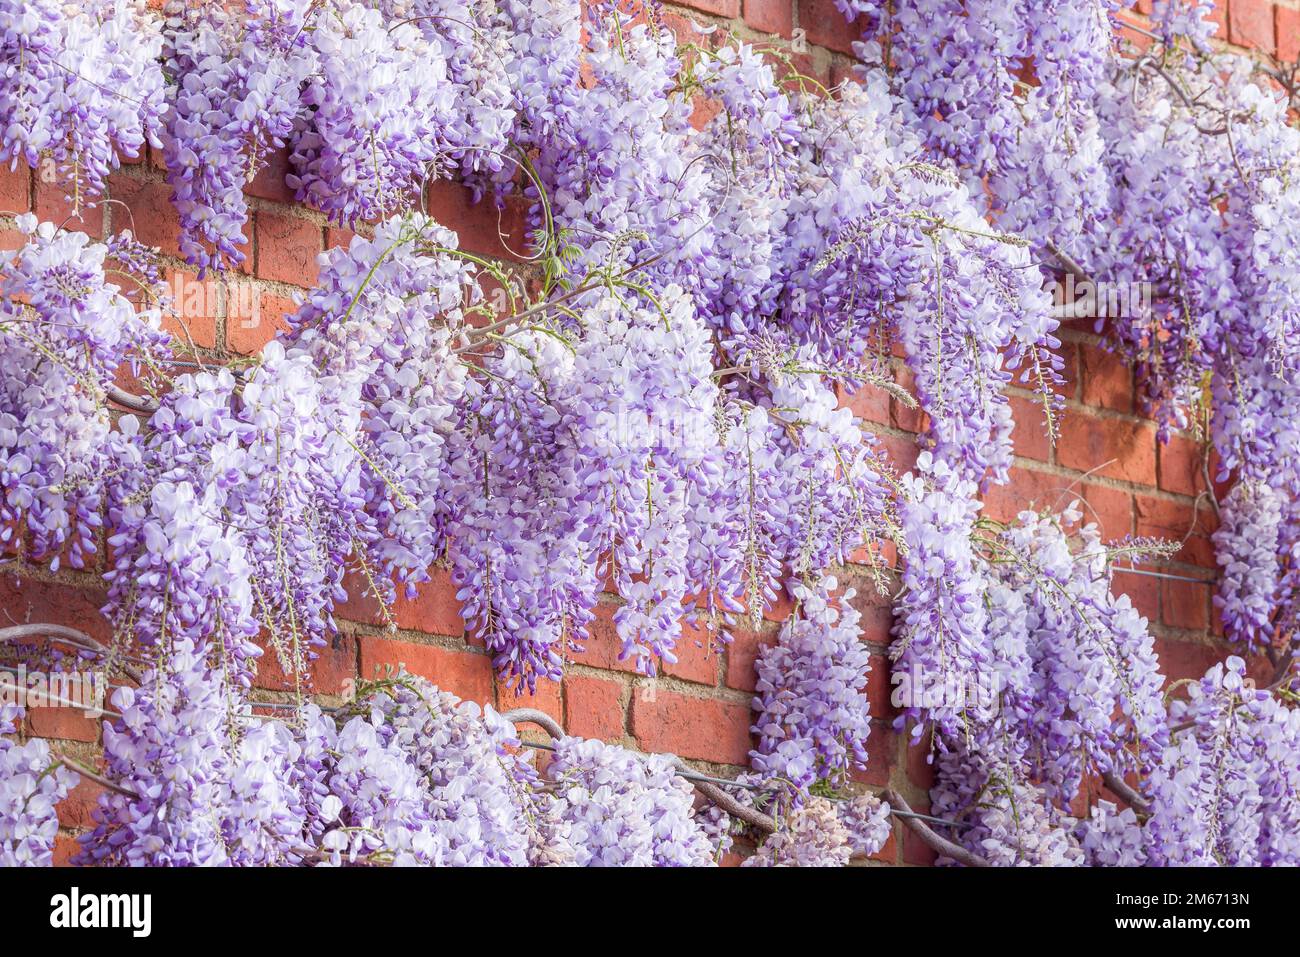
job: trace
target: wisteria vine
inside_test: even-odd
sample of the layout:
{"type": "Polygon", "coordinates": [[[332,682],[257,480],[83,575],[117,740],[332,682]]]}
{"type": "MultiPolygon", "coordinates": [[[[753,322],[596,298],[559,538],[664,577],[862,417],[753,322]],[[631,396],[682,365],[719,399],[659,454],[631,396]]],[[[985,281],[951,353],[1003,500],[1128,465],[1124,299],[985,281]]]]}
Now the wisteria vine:
{"type": "Polygon", "coordinates": [[[108,644],[51,633],[120,680],[104,730],[102,775],[22,734],[22,711],[0,710],[0,863],[49,864],[59,801],[80,772],[105,788],[76,860],[107,865],[709,865],[740,849],[746,866],[839,865],[879,853],[898,817],[948,860],[965,864],[1300,864],[1292,637],[1300,575],[1298,146],[1287,97],[1258,82],[1250,60],[1213,51],[1204,3],[1156,2],[1145,49],[1114,41],[1116,1],[841,0],[864,30],[855,81],[824,92],[777,51],[708,32],[676,35],[657,5],[561,0],[250,0],[236,5],[169,2],[160,17],[127,0],[62,5],[1,1],[0,159],[53,170],[78,214],[123,160],[157,150],[180,218],[179,251],[200,271],[241,267],[250,213],[243,189],[283,152],[288,190],[357,237],[320,258],[320,279],[258,358],[219,367],[165,335],[161,260],[125,233],[102,242],[23,215],[23,246],[0,262],[0,540],[12,560],[81,569],[106,554],[108,644]],[[1238,656],[1167,692],[1148,624],[1111,584],[1113,561],[1168,557],[1177,547],[1146,539],[1106,543],[1077,507],[1024,512],[1008,525],[982,515],[981,491],[1010,478],[1013,384],[1036,394],[1049,436],[1061,416],[1059,322],[1094,315],[1108,342],[1132,357],[1161,434],[1198,429],[1218,454],[1220,609],[1230,637],[1274,666],[1262,689],[1238,656]],[[582,648],[607,589],[622,658],[649,677],[693,639],[719,650],[788,597],[795,609],[758,659],[751,769],[728,785],[677,761],[550,730],[550,743],[522,738],[509,719],[401,671],[372,677],[338,709],[311,701],[310,662],[336,636],[339,606],[362,593],[383,607],[447,568],[468,629],[518,696],[557,679],[582,648]],[[872,717],[858,587],[894,602],[891,666],[902,697],[896,723],[936,764],[929,823],[898,792],[862,789],[872,717]],[[470,253],[422,208],[429,182],[458,180],[485,203],[524,205],[529,231],[518,270],[470,253]],[[866,389],[923,415],[919,457],[903,472],[843,398],[866,389]],[[267,704],[251,692],[265,654],[293,681],[293,701],[267,704]],[[1136,310],[1108,315],[1097,291],[1110,283],[1153,289],[1136,310]],[[1060,274],[1092,285],[1079,302],[1054,302],[1047,284],[1060,274]]]}

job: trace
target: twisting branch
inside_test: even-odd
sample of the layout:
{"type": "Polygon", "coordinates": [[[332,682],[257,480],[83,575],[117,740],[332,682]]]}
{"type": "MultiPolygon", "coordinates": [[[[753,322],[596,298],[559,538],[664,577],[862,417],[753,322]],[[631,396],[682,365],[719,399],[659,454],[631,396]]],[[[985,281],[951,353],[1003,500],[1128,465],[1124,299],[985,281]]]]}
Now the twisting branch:
{"type": "Polygon", "coordinates": [[[1102,777],[1106,787],[1123,800],[1135,811],[1144,815],[1151,813],[1151,804],[1140,793],[1133,788],[1114,771],[1104,773],[1102,777]]]}
{"type": "MultiPolygon", "coordinates": [[[[51,639],[104,656],[110,655],[110,649],[102,642],[77,629],[66,626],[48,623],[38,623],[11,626],[0,629],[0,644],[42,638],[51,639]]],[[[122,670],[132,679],[138,683],[142,681],[141,673],[130,665],[122,664],[122,670]]]]}
{"type": "Polygon", "coordinates": [[[989,862],[979,855],[937,834],[925,822],[894,789],[886,789],[882,796],[891,807],[900,812],[905,824],[912,829],[925,844],[937,853],[971,867],[989,867],[989,862]]]}
{"type": "Polygon", "coordinates": [[[157,401],[130,393],[114,385],[110,385],[105,388],[106,395],[109,400],[134,412],[151,415],[159,409],[160,405],[157,401]]]}
{"type": "Polygon", "coordinates": [[[503,713],[505,720],[514,724],[525,723],[532,723],[542,728],[554,739],[564,737],[565,733],[561,725],[552,717],[539,709],[529,708],[518,708],[503,713]]]}

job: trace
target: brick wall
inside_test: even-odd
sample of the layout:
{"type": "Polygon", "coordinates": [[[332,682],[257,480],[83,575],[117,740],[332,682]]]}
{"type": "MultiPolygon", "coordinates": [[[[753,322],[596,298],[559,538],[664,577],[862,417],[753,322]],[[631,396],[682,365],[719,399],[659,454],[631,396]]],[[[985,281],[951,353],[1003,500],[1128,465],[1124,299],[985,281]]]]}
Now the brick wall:
{"type": "MultiPolygon", "coordinates": [[[[1171,679],[1199,674],[1221,655],[1211,601],[1213,511],[1203,496],[1202,449],[1186,435],[1158,445],[1153,424],[1139,413],[1132,372],[1082,323],[1063,330],[1066,373],[1061,439],[1053,449],[1043,434],[1040,411],[1029,393],[1013,389],[1016,458],[1011,485],[989,491],[988,513],[1004,520],[1028,504],[1063,505],[1077,495],[1110,538],[1136,533],[1186,541],[1169,571],[1196,581],[1178,581],[1120,573],[1115,580],[1153,624],[1164,669],[1171,679]]],[[[177,223],[156,151],[111,177],[110,201],[73,219],[58,190],[26,170],[0,173],[0,246],[15,242],[12,214],[27,212],[100,236],[125,228],[164,250],[177,303],[170,327],[206,356],[220,361],[255,352],[276,333],[295,293],[315,282],[319,252],[347,242],[351,233],[329,226],[320,214],[294,204],[283,184],[284,154],[249,185],[248,262],[225,280],[200,282],[177,255],[177,223]]],[[[607,594],[599,607],[591,642],[569,667],[562,685],[545,685],[527,704],[549,712],[573,732],[649,751],[673,751],[708,771],[731,776],[747,764],[754,654],[774,639],[784,612],[772,615],[756,632],[741,631],[724,655],[710,654],[687,633],[677,662],[654,678],[637,675],[617,659],[611,616],[619,599],[607,594]]],[[[338,702],[355,680],[397,663],[466,698],[510,709],[519,700],[495,680],[486,654],[465,631],[446,572],[392,609],[395,631],[372,601],[355,599],[341,610],[341,635],[314,665],[314,689],[326,702],[338,702]]],[[[673,29],[687,30],[687,20],[722,24],[744,38],[790,47],[799,69],[828,85],[848,76],[855,33],[829,0],[695,0],[668,12],[673,29]]],[[[893,786],[923,810],[930,781],[923,748],[911,748],[892,730],[887,660],[891,612],[859,569],[848,567],[840,581],[859,584],[857,598],[874,667],[869,687],[873,725],[870,766],[856,778],[859,787],[893,786]]],[[[105,596],[98,572],[9,566],[0,576],[0,608],[11,620],[60,622],[107,638],[99,608],[105,596]]],[[[429,211],[473,252],[508,262],[522,245],[520,210],[473,206],[465,189],[444,182],[430,188],[429,211]]],[[[1220,5],[1220,38],[1294,60],[1300,53],[1300,0],[1228,0],[1220,5]]],[[[918,415],[873,389],[852,398],[852,404],[883,439],[900,470],[914,461],[918,415]]],[[[28,718],[30,733],[60,740],[67,751],[94,761],[99,727],[74,710],[34,709],[28,718]]],[[[87,826],[97,787],[82,783],[64,805],[57,859],[67,859],[77,829],[87,826]]],[[[933,855],[900,829],[877,857],[887,863],[927,863],[933,855]]],[[[259,695],[285,700],[290,686],[271,662],[259,679],[259,695]]],[[[906,371],[896,359],[896,377],[905,382],[906,371]]]]}

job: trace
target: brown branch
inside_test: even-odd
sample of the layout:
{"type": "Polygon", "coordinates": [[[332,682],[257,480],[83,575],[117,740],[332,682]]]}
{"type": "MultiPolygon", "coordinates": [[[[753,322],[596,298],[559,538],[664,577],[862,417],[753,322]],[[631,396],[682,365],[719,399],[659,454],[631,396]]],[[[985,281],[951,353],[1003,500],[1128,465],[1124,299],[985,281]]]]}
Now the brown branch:
{"type": "Polygon", "coordinates": [[[1103,781],[1109,790],[1119,797],[1135,811],[1144,814],[1149,814],[1151,810],[1150,802],[1113,771],[1102,774],[1103,781]]]}
{"type": "Polygon", "coordinates": [[[894,789],[886,789],[882,796],[894,809],[900,812],[905,824],[912,829],[925,844],[937,853],[970,867],[989,867],[989,862],[979,855],[939,835],[920,819],[903,798],[894,789]]]}

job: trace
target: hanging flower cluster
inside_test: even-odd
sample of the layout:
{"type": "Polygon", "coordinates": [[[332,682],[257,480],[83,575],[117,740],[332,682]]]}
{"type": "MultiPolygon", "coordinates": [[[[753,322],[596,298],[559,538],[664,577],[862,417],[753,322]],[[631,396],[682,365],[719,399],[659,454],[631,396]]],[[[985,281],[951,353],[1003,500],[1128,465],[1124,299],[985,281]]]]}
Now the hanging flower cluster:
{"type": "Polygon", "coordinates": [[[0,866],[50,866],[52,862],[52,847],[58,828],[56,805],[66,796],[77,781],[77,775],[51,758],[49,744],[37,738],[20,744],[10,739],[24,715],[23,708],[0,704],[0,866]]]}
{"type": "Polygon", "coordinates": [[[125,158],[136,159],[146,144],[157,148],[164,115],[164,76],[159,60],[162,42],[157,22],[146,15],[143,2],[132,0],[95,0],[70,6],[55,0],[14,0],[0,4],[0,62],[4,63],[0,95],[0,161],[15,166],[21,161],[51,173],[66,193],[75,214],[104,192],[109,174],[125,158]]]}
{"type": "MultiPolygon", "coordinates": [[[[239,264],[248,211],[242,189],[283,148],[297,198],[365,233],[322,257],[319,281],[257,361],[170,376],[150,257],[127,236],[101,243],[22,220],[27,243],[0,267],[0,540],[29,559],[82,566],[105,544],[114,653],[145,663],[104,735],[110,790],[81,846],[82,862],[124,864],[708,864],[733,845],[733,812],[756,846],[751,865],[841,865],[884,846],[890,806],[846,780],[867,761],[869,658],[836,566],[860,560],[883,593],[891,588],[886,545],[899,553],[893,660],[906,685],[899,726],[934,742],[934,812],[958,823],[961,846],[993,863],[1279,863],[1293,860],[1295,721],[1273,693],[1250,689],[1235,658],[1168,707],[1146,622],[1110,586],[1112,559],[1169,551],[1145,540],[1106,545],[1077,512],[1024,514],[1010,527],[980,517],[979,492],[1010,475],[1012,383],[1039,393],[1050,433],[1059,410],[1056,323],[1091,304],[1053,307],[1036,255],[1043,250],[1083,277],[1151,285],[1155,295],[1105,326],[1130,354],[1166,431],[1206,418],[1231,487],[1218,534],[1224,622],[1251,649],[1271,648],[1293,628],[1300,494],[1296,433],[1297,141],[1282,100],[1253,83],[1242,63],[1211,57],[1196,9],[1156,4],[1157,45],[1142,56],[1116,57],[1105,3],[847,2],[867,22],[859,81],[820,98],[749,44],[677,40],[654,5],[545,0],[246,0],[242,7],[172,3],[160,23],[123,4],[0,6],[10,54],[0,91],[4,159],[57,163],[75,197],[94,194],[117,159],[159,139],[181,221],[181,252],[202,269],[239,264]],[[753,766],[728,809],[715,794],[698,812],[676,761],[562,736],[535,762],[505,721],[401,673],[336,713],[305,703],[308,669],[353,581],[383,604],[448,565],[468,627],[518,694],[561,676],[610,586],[622,656],[647,676],[675,660],[686,624],[720,647],[789,591],[799,609],[759,661],[753,766]],[[449,174],[501,202],[517,189],[529,212],[533,285],[458,249],[457,237],[416,210],[428,180],[449,174]],[[925,414],[921,456],[902,477],[842,394],[872,388],[925,414]],[[266,647],[299,692],[286,721],[260,716],[248,693],[266,647]],[[1125,812],[1100,802],[1079,822],[1067,810],[1081,787],[1139,777],[1125,812]],[[509,309],[492,316],[478,286],[489,277],[506,289],[509,309]],[[117,267],[144,280],[138,303],[107,280],[117,267]],[[718,111],[697,131],[695,97],[718,111]],[[123,393],[128,374],[150,395],[123,393]]],[[[0,740],[0,852],[47,862],[61,772],[42,749],[0,740]]]]}

